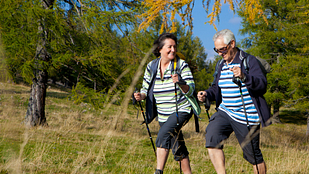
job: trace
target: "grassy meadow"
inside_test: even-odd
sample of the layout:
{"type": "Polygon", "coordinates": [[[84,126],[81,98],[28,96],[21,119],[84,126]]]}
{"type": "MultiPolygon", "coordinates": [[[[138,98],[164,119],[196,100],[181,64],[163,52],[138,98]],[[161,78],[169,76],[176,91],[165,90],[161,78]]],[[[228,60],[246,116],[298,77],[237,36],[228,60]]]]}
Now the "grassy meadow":
{"type": "MultiPolygon", "coordinates": [[[[23,173],[98,173],[115,174],[119,173],[132,174],[146,174],[155,172],[156,160],[145,125],[140,125],[143,119],[140,111],[137,119],[137,110],[131,105],[123,112],[123,108],[118,105],[112,105],[106,110],[96,110],[88,104],[84,103],[78,105],[69,100],[67,92],[51,88],[47,89],[46,110],[46,115],[48,127],[27,128],[22,124],[25,116],[30,91],[30,87],[26,86],[7,83],[0,83],[0,174],[23,173]]],[[[280,114],[282,124],[275,124],[261,130],[261,148],[267,165],[268,173],[275,174],[304,174],[309,172],[309,139],[305,136],[306,128],[306,118],[298,112],[291,109],[282,108],[280,114]]],[[[200,133],[196,133],[193,118],[183,129],[187,147],[190,153],[191,166],[193,173],[204,174],[211,174],[215,172],[208,155],[205,145],[204,135],[208,120],[203,107],[203,111],[201,115],[204,119],[200,121],[200,133]]],[[[253,173],[252,166],[243,159],[241,149],[234,135],[227,140],[224,150],[226,158],[227,173],[253,173]]],[[[169,174],[179,173],[179,165],[174,161],[171,152],[164,173],[169,174]]],[[[157,122],[149,124],[154,141],[155,141],[159,126],[157,122]]],[[[215,112],[213,107],[209,113],[215,112]]]]}

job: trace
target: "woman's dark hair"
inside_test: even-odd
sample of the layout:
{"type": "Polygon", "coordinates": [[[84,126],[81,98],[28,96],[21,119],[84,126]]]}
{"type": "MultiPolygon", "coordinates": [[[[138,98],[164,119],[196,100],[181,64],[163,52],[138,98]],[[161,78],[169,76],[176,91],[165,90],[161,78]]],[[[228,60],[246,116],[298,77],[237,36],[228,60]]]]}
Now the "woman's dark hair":
{"type": "Polygon", "coordinates": [[[164,41],[167,39],[171,39],[175,41],[175,42],[177,46],[177,38],[174,34],[170,33],[163,33],[165,34],[161,34],[158,38],[159,39],[155,40],[153,45],[156,47],[153,51],[153,54],[157,57],[159,57],[161,55],[159,51],[161,50],[164,45],[164,41]]]}

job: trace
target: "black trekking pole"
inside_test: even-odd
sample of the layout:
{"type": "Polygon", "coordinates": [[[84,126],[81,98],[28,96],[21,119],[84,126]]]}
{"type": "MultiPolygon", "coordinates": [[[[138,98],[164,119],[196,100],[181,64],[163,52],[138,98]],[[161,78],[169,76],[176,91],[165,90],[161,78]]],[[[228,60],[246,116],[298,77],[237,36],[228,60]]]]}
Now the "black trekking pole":
{"type": "MultiPolygon", "coordinates": [[[[205,97],[205,102],[203,102],[203,104],[205,108],[209,121],[210,119],[209,112],[208,112],[210,108],[210,103],[207,97],[205,97]]],[[[203,95],[202,91],[200,94],[201,95],[203,95]]]]}
{"type": "MultiPolygon", "coordinates": [[[[138,101],[140,106],[141,110],[144,120],[146,126],[149,136],[151,142],[155,155],[155,157],[156,155],[157,157],[155,148],[152,138],[151,133],[149,129],[148,122],[147,124],[146,118],[144,113],[143,108],[141,104],[141,101],[138,101]]],[[[132,97],[133,99],[133,105],[136,101],[136,100],[134,96],[134,92],[132,97]]]]}
{"type": "MultiPolygon", "coordinates": [[[[244,101],[241,87],[241,82],[239,78],[234,76],[233,77],[232,81],[239,87],[239,88],[242,101],[242,103],[244,110],[245,115],[247,124],[248,133],[249,135],[250,131],[249,123],[247,115],[244,101]]],[[[255,162],[257,171],[258,173],[259,174],[258,166],[255,153],[254,147],[252,141],[251,137],[250,140],[253,152],[255,162]]]]}
{"type": "MultiPolygon", "coordinates": [[[[175,90],[175,99],[176,111],[177,125],[178,127],[179,123],[178,109],[177,100],[177,84],[176,83],[174,84],[175,90]]],[[[180,174],[182,173],[181,170],[181,158],[179,162],[180,170],[180,174]]],[[[176,67],[176,63],[174,59],[174,69],[176,67]]]]}
{"type": "Polygon", "coordinates": [[[177,99],[177,93],[176,82],[175,84],[175,97],[176,107],[176,111],[177,123],[177,127],[179,124],[179,119],[178,112],[177,99]]]}
{"type": "MultiPolygon", "coordinates": [[[[177,93],[176,82],[175,85],[175,100],[176,104],[175,102],[176,106],[176,113],[177,123],[177,127],[179,124],[179,117],[178,119],[179,115],[178,117],[178,111],[177,98],[177,93]]],[[[181,170],[181,160],[179,161],[180,169],[180,174],[182,173],[181,170]]]]}

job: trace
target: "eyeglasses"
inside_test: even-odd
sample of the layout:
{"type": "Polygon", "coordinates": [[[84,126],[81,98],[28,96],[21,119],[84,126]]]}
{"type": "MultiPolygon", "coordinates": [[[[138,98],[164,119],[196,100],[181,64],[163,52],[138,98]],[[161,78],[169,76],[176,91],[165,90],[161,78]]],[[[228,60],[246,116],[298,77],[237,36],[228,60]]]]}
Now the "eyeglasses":
{"type": "Polygon", "coordinates": [[[232,41],[232,40],[227,44],[228,45],[219,49],[216,49],[214,46],[214,51],[218,53],[219,55],[219,53],[223,54],[227,53],[228,49],[228,47],[232,41]]]}

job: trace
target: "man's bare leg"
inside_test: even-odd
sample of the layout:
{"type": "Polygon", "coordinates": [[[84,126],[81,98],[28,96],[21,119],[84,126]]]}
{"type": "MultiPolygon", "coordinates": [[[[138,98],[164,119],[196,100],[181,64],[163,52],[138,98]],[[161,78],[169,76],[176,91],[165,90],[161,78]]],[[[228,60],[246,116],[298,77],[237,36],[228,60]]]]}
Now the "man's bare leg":
{"type": "Polygon", "coordinates": [[[211,160],[217,173],[218,174],[226,174],[225,167],[225,158],[224,153],[222,149],[212,148],[208,148],[208,152],[211,160]]]}

